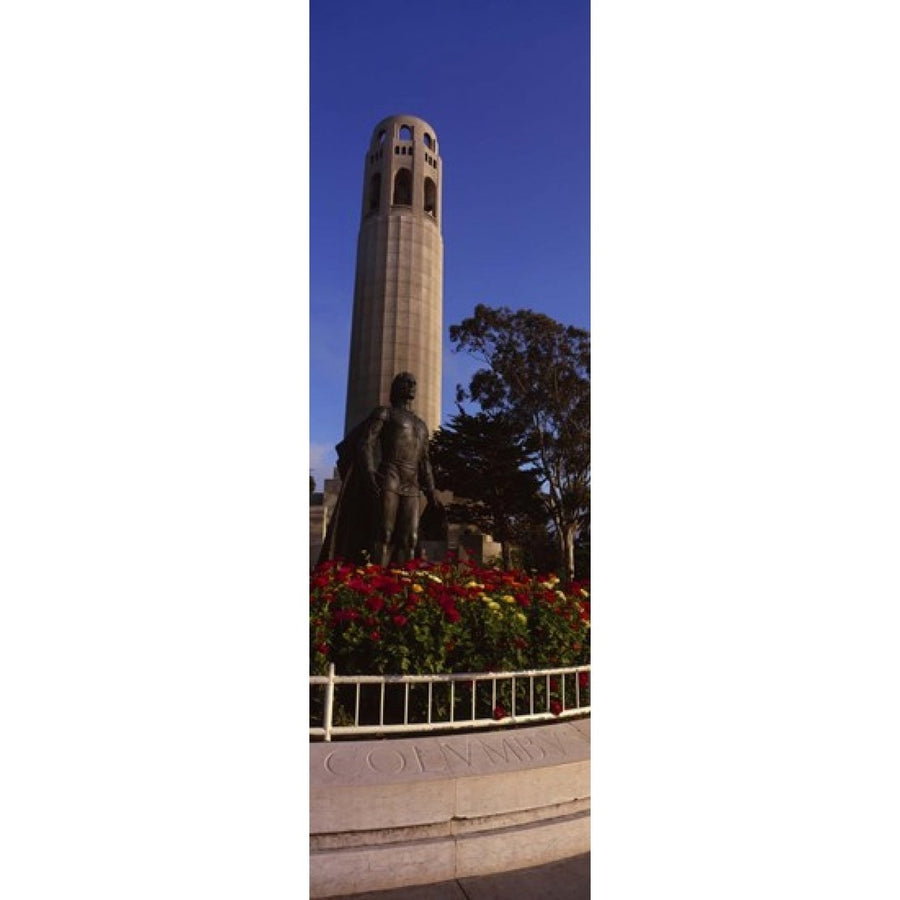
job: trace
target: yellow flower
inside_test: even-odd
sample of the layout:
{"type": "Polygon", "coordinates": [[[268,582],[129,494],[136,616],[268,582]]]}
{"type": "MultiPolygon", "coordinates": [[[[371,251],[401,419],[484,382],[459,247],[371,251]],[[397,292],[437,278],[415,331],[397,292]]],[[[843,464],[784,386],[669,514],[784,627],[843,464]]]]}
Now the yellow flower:
{"type": "Polygon", "coordinates": [[[428,574],[427,577],[434,582],[441,584],[443,583],[441,578],[437,576],[432,574],[428,574]]]}
{"type": "Polygon", "coordinates": [[[521,612],[516,612],[516,618],[523,624],[527,624],[527,616],[521,612]]]}
{"type": "Polygon", "coordinates": [[[474,580],[467,583],[465,587],[469,589],[482,589],[485,585],[475,582],[474,580]]]}
{"type": "Polygon", "coordinates": [[[487,598],[487,604],[489,608],[495,611],[499,611],[501,606],[495,601],[487,598]]]}
{"type": "Polygon", "coordinates": [[[515,598],[511,595],[507,594],[502,596],[501,599],[504,603],[511,604],[515,603],[515,598]]]}
{"type": "Polygon", "coordinates": [[[581,588],[579,592],[584,598],[588,598],[589,597],[589,593],[586,589],[582,588],[581,588]]]}
{"type": "Polygon", "coordinates": [[[558,597],[563,600],[566,600],[566,596],[564,592],[560,590],[555,591],[555,592],[557,596],[558,597]]]}
{"type": "Polygon", "coordinates": [[[423,592],[423,587],[419,584],[414,584],[411,586],[411,590],[415,593],[419,593],[423,592]]]}

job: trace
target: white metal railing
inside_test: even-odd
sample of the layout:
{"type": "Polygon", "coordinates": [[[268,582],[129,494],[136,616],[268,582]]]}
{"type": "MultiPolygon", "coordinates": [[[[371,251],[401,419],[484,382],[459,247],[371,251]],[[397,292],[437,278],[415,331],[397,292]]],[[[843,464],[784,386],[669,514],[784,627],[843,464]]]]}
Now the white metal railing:
{"type": "Polygon", "coordinates": [[[309,735],[330,741],[332,736],[373,734],[424,733],[441,730],[490,728],[590,714],[590,704],[581,702],[586,691],[582,684],[582,675],[590,675],[590,665],[512,672],[396,676],[392,675],[336,675],[334,664],[329,664],[328,675],[310,676],[310,685],[324,688],[322,726],[310,726],[309,735]],[[353,724],[334,724],[335,689],[344,685],[355,686],[353,709],[353,724]],[[378,685],[377,722],[360,724],[362,685],[378,685]],[[385,722],[386,687],[401,686],[403,699],[402,722],[385,722]],[[424,721],[410,721],[410,691],[415,684],[427,687],[424,721]],[[478,707],[485,708],[486,690],[479,701],[476,684],[490,682],[490,716],[478,715],[478,707]],[[435,685],[449,685],[445,717],[439,717],[444,708],[435,698],[435,685]],[[469,715],[461,718],[457,713],[458,702],[467,690],[471,697],[467,707],[469,715]],[[535,681],[543,688],[543,709],[535,709],[535,681]],[[524,700],[517,699],[517,687],[527,682],[524,700]],[[510,708],[498,710],[498,699],[501,695],[510,708]],[[509,682],[509,691],[498,690],[498,683],[509,682]],[[566,705],[567,687],[575,705],[566,705]],[[460,683],[464,686],[457,697],[457,687],[460,683]]]}

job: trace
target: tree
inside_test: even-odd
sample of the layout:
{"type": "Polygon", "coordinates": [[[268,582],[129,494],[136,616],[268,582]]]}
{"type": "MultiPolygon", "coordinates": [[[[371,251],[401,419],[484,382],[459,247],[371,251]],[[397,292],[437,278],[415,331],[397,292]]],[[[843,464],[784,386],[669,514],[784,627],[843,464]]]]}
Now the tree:
{"type": "Polygon", "coordinates": [[[585,330],[562,324],[545,315],[526,309],[492,308],[479,304],[471,317],[450,328],[450,337],[456,351],[466,351],[484,364],[472,377],[467,389],[457,386],[457,402],[472,401],[488,414],[502,414],[521,434],[524,450],[529,454],[534,472],[541,481],[543,497],[556,535],[561,570],[568,581],[574,577],[574,548],[579,529],[586,523],[590,505],[590,334],[585,330]]]}
{"type": "Polygon", "coordinates": [[[511,544],[522,536],[530,525],[537,522],[546,527],[546,513],[539,497],[540,481],[533,471],[527,467],[528,457],[523,447],[523,438],[513,423],[501,414],[489,415],[483,412],[472,416],[460,409],[447,425],[440,429],[431,440],[430,456],[437,486],[442,489],[450,489],[463,500],[448,505],[448,513],[454,520],[474,525],[500,542],[504,569],[512,568],[511,544]]]}

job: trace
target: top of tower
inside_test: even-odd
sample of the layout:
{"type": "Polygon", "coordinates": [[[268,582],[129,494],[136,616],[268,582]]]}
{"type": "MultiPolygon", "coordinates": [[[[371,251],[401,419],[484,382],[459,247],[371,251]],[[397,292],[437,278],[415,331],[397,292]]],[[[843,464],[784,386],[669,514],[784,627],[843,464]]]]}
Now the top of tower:
{"type": "Polygon", "coordinates": [[[406,114],[397,114],[382,119],[373,129],[371,141],[371,149],[377,149],[379,145],[386,141],[400,141],[421,142],[431,153],[438,154],[438,145],[435,130],[428,122],[417,116],[406,114]]]}

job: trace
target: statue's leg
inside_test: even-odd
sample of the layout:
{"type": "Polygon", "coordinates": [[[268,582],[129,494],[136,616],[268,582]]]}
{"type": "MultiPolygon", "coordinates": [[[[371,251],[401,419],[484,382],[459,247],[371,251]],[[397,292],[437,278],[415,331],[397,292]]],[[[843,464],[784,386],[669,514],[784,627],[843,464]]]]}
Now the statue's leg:
{"type": "Polygon", "coordinates": [[[373,561],[381,566],[386,567],[390,565],[395,537],[395,522],[397,518],[399,495],[386,490],[382,495],[382,502],[377,512],[379,518],[376,524],[376,539],[373,551],[373,561]]]}
{"type": "Polygon", "coordinates": [[[398,562],[406,562],[413,558],[417,541],[417,532],[419,508],[419,496],[404,496],[400,498],[394,539],[397,550],[398,562]]]}

